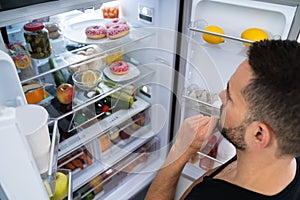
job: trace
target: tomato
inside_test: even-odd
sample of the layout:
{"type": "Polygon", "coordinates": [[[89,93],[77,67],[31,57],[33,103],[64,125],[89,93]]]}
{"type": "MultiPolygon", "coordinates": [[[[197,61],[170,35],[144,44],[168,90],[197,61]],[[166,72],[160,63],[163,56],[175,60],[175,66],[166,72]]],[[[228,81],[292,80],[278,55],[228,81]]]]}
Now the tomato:
{"type": "Polygon", "coordinates": [[[109,112],[110,108],[109,106],[105,105],[103,105],[102,108],[102,112],[106,113],[109,112]]]}

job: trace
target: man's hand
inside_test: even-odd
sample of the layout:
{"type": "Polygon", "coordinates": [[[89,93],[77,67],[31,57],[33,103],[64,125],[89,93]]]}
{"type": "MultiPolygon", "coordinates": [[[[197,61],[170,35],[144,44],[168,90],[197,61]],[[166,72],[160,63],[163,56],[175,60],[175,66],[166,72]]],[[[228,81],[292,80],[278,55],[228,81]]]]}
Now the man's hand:
{"type": "MultiPolygon", "coordinates": [[[[214,117],[210,117],[201,115],[197,115],[185,119],[179,130],[175,143],[172,148],[175,153],[177,157],[180,156],[184,155],[186,157],[186,161],[188,161],[191,156],[201,149],[206,145],[208,140],[212,134],[213,134],[218,122],[218,118],[214,117]]],[[[178,158],[171,157],[176,160],[178,158]]]]}
{"type": "Polygon", "coordinates": [[[210,135],[213,133],[218,121],[217,118],[206,117],[202,115],[198,115],[185,119],[179,130],[175,143],[172,147],[164,164],[153,181],[147,193],[146,200],[158,199],[163,200],[168,200],[174,198],[176,188],[179,178],[184,167],[192,155],[193,155],[203,147],[205,146],[210,135]]]}

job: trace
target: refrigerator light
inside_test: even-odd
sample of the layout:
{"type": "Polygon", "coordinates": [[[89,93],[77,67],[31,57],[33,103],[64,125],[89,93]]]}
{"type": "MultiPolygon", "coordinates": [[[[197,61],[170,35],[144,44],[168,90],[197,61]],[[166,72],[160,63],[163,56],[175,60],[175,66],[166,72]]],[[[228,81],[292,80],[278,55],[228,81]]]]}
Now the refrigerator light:
{"type": "Polygon", "coordinates": [[[138,20],[141,21],[151,24],[153,23],[154,11],[154,9],[152,8],[147,7],[143,5],[139,5],[138,10],[138,20]]]}

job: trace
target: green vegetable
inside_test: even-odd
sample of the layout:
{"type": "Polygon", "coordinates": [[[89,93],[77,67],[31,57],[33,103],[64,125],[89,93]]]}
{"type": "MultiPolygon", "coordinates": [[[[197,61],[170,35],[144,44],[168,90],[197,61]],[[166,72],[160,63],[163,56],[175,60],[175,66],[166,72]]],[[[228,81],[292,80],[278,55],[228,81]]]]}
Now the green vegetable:
{"type": "Polygon", "coordinates": [[[135,99],[131,96],[125,93],[121,93],[121,96],[119,91],[115,93],[110,96],[107,96],[105,100],[106,100],[106,102],[105,104],[109,106],[111,108],[111,112],[113,113],[116,112],[121,109],[128,109],[132,107],[134,100],[135,99]]]}
{"type": "Polygon", "coordinates": [[[83,200],[93,200],[95,196],[93,193],[88,194],[85,198],[84,196],[83,200]]]}
{"type": "Polygon", "coordinates": [[[120,100],[124,101],[129,103],[130,107],[131,107],[134,102],[134,97],[130,95],[126,94],[128,93],[118,91],[116,92],[112,94],[111,93],[111,97],[116,99],[120,98],[120,100]]]}
{"type": "Polygon", "coordinates": [[[109,79],[105,77],[102,79],[102,80],[104,84],[108,86],[109,87],[113,87],[118,86],[118,84],[109,79]]]}
{"type": "MultiPolygon", "coordinates": [[[[66,81],[66,80],[62,72],[60,71],[62,70],[58,70],[52,73],[55,83],[57,86],[57,87],[62,84],[67,82],[66,81]]],[[[55,59],[53,58],[49,58],[49,63],[50,69],[55,69],[57,64],[56,63],[55,59]]]]}

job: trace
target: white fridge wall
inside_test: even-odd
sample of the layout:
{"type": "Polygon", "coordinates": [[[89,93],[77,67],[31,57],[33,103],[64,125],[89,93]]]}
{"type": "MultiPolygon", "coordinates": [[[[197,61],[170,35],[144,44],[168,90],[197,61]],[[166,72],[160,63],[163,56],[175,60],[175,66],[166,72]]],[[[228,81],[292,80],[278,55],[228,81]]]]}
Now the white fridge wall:
{"type": "Polygon", "coordinates": [[[125,0],[118,0],[120,3],[122,9],[123,17],[128,20],[132,24],[137,26],[148,27],[157,27],[166,28],[174,30],[177,30],[179,4],[179,0],[162,0],[164,1],[158,0],[129,0],[131,1],[125,0]],[[151,24],[143,22],[138,20],[138,7],[139,5],[143,5],[154,9],[154,14],[153,23],[151,24]]]}
{"type": "MultiPolygon", "coordinates": [[[[170,130],[171,106],[173,91],[173,87],[174,67],[176,51],[176,40],[177,34],[175,30],[177,30],[178,23],[179,1],[169,0],[159,1],[161,0],[135,0],[129,1],[123,0],[119,0],[121,6],[123,17],[134,26],[139,27],[148,27],[151,32],[154,32],[154,36],[148,39],[141,41],[129,49],[128,50],[132,56],[138,59],[142,63],[155,70],[156,71],[155,75],[149,84],[151,91],[152,98],[151,99],[151,104],[155,106],[156,111],[153,115],[151,119],[158,129],[159,129],[162,120],[165,124],[159,132],[159,136],[161,140],[161,146],[166,146],[169,140],[170,130]],[[151,24],[138,20],[138,7],[142,5],[153,9],[153,23],[151,24]],[[158,117],[158,116],[163,117],[158,112],[158,107],[162,108],[166,114],[166,120],[158,117]]],[[[163,151],[163,157],[167,151],[163,151]]]]}
{"type": "Polygon", "coordinates": [[[296,6],[289,6],[249,0],[215,0],[211,1],[201,0],[197,0],[193,2],[193,8],[191,16],[191,20],[205,19],[209,25],[217,25],[229,29],[235,33],[235,34],[240,35],[242,31],[248,28],[254,27],[261,28],[271,34],[272,36],[279,35],[284,39],[287,38],[296,10],[296,6]]]}
{"type": "MultiPolygon", "coordinates": [[[[248,0],[214,0],[210,1],[206,0],[196,0],[192,2],[191,17],[191,22],[202,20],[196,27],[202,29],[209,25],[216,25],[222,28],[227,35],[237,37],[246,29],[256,27],[263,29],[268,33],[270,38],[281,36],[281,38],[287,38],[296,10],[296,6],[288,6],[248,0]]],[[[216,70],[222,82],[222,86],[218,83],[208,83],[206,87],[200,84],[200,87],[208,88],[213,92],[217,93],[225,87],[232,74],[238,66],[246,57],[246,52],[247,50],[241,42],[225,39],[225,42],[217,45],[211,45],[205,42],[202,38],[202,34],[191,31],[191,37],[203,47],[207,52],[216,66],[216,70]]],[[[190,46],[188,53],[188,59],[195,60],[193,55],[196,50],[197,52],[197,46],[194,47],[190,46]]],[[[191,67],[187,67],[186,74],[193,74],[193,66],[191,67]]],[[[198,76],[194,75],[195,77],[193,82],[197,82],[197,79],[203,79],[198,76]]],[[[211,75],[204,78],[211,81],[211,75]]],[[[186,87],[189,86],[187,82],[186,87]]]]}

